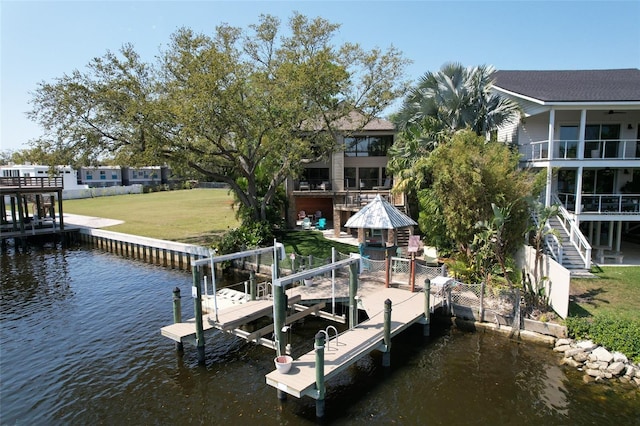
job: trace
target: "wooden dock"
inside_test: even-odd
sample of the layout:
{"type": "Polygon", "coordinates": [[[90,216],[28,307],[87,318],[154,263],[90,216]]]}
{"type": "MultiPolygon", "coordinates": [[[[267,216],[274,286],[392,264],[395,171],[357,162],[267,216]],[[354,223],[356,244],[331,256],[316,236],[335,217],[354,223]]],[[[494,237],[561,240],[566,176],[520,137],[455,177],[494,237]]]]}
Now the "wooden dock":
{"type": "MultiPolygon", "coordinates": [[[[256,332],[249,332],[240,329],[240,327],[264,316],[272,316],[273,310],[273,300],[268,299],[249,301],[221,309],[217,313],[204,314],[203,327],[205,336],[219,330],[233,334],[250,341],[254,341],[269,347],[274,348],[272,341],[261,337],[273,331],[273,323],[256,332]]],[[[189,343],[195,345],[196,331],[195,317],[184,322],[176,323],[161,328],[162,335],[180,343],[189,343]]],[[[295,304],[301,301],[300,295],[289,298],[289,304],[295,304]]],[[[294,314],[290,320],[294,321],[298,315],[294,314]]],[[[316,311],[322,308],[317,306],[316,311]]]]}
{"type": "MultiPolygon", "coordinates": [[[[324,353],[324,372],[325,380],[330,379],[365,355],[376,349],[385,350],[383,341],[384,327],[384,304],[387,299],[392,301],[391,324],[391,336],[396,335],[411,325],[424,319],[425,303],[425,296],[423,292],[416,292],[412,293],[406,290],[391,288],[384,288],[360,297],[361,302],[369,316],[368,320],[345,332],[327,341],[324,353]]],[[[293,361],[291,370],[286,374],[282,374],[275,370],[266,375],[266,383],[282,391],[299,398],[305,395],[317,399],[315,360],[315,349],[293,361]]]]}

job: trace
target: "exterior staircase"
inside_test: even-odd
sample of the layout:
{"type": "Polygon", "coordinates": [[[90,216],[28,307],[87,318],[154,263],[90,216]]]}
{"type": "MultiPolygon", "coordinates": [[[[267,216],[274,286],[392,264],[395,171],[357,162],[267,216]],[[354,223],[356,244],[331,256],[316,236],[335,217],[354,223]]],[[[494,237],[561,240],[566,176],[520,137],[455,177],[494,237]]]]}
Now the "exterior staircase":
{"type": "Polygon", "coordinates": [[[548,222],[549,226],[553,228],[557,233],[562,246],[562,260],[561,264],[567,269],[574,273],[586,272],[585,264],[577,249],[571,241],[570,235],[565,230],[558,217],[551,217],[548,222]]]}

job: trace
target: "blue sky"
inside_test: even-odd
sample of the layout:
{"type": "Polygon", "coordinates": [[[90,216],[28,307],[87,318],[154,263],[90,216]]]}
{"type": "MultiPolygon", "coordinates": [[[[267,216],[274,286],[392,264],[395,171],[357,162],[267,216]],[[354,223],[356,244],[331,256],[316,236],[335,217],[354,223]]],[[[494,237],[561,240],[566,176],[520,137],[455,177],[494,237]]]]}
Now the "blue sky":
{"type": "Polygon", "coordinates": [[[93,57],[102,56],[107,50],[116,51],[125,43],[132,43],[145,60],[151,61],[176,29],[184,26],[210,35],[220,22],[243,28],[256,22],[261,13],[277,15],[285,22],[294,10],[311,17],[320,16],[342,25],[335,42],[360,42],[365,48],[396,46],[414,63],[408,68],[408,76],[414,80],[428,71],[437,71],[445,62],[459,62],[466,66],[488,64],[500,69],[577,69],[640,68],[640,1],[373,1],[198,1],[188,2],[166,1],[0,1],[0,150],[15,150],[27,148],[26,142],[41,135],[43,130],[27,119],[24,113],[30,109],[30,94],[41,81],[49,82],[76,69],[82,70],[93,57]]]}

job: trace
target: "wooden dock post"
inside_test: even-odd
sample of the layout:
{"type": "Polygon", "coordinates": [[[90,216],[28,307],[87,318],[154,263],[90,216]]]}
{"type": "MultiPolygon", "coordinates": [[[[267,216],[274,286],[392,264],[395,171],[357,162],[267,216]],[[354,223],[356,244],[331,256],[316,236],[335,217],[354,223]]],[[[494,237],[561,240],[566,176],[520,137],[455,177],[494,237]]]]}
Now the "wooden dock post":
{"type": "Polygon", "coordinates": [[[349,280],[349,324],[351,330],[357,326],[358,309],[356,301],[357,285],[357,275],[358,263],[351,263],[349,266],[349,273],[350,271],[349,280]]]}
{"type": "Polygon", "coordinates": [[[205,344],[203,322],[201,293],[200,278],[200,267],[195,265],[192,267],[193,285],[192,291],[194,298],[194,309],[196,328],[196,343],[198,355],[198,361],[201,365],[205,363],[205,344]]]}
{"type": "Polygon", "coordinates": [[[424,290],[425,294],[424,322],[423,329],[423,336],[427,337],[430,336],[430,291],[431,281],[427,278],[425,282],[424,290]]]}
{"type": "Polygon", "coordinates": [[[324,378],[325,378],[324,371],[324,350],[325,336],[323,332],[319,331],[315,336],[315,342],[314,346],[315,352],[315,362],[316,384],[316,417],[320,418],[324,417],[325,411],[325,391],[326,393],[324,378]]]}
{"type": "MultiPolygon", "coordinates": [[[[174,323],[178,323],[182,322],[181,307],[181,292],[179,287],[175,287],[173,291],[173,313],[174,323]]],[[[175,346],[177,351],[182,352],[183,350],[183,346],[182,342],[176,342],[175,346]]]]}
{"type": "Polygon", "coordinates": [[[391,344],[391,305],[392,303],[390,299],[386,299],[384,309],[384,339],[385,351],[382,357],[382,367],[390,367],[391,360],[390,356],[391,344]]]}

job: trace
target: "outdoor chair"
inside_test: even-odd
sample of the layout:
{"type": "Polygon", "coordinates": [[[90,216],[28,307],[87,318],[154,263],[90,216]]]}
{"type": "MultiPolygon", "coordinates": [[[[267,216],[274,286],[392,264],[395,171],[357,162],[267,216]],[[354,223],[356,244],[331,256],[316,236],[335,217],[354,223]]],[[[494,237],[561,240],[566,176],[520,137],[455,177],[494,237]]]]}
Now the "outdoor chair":
{"type": "Polygon", "coordinates": [[[311,228],[311,221],[309,217],[305,217],[302,221],[302,228],[305,230],[310,230],[311,228]]]}
{"type": "Polygon", "coordinates": [[[306,217],[306,212],[303,210],[301,210],[298,214],[298,219],[300,220],[304,220],[306,217]]]}
{"type": "Polygon", "coordinates": [[[318,221],[317,225],[317,229],[320,230],[325,230],[326,228],[326,218],[320,218],[318,221]]]}

